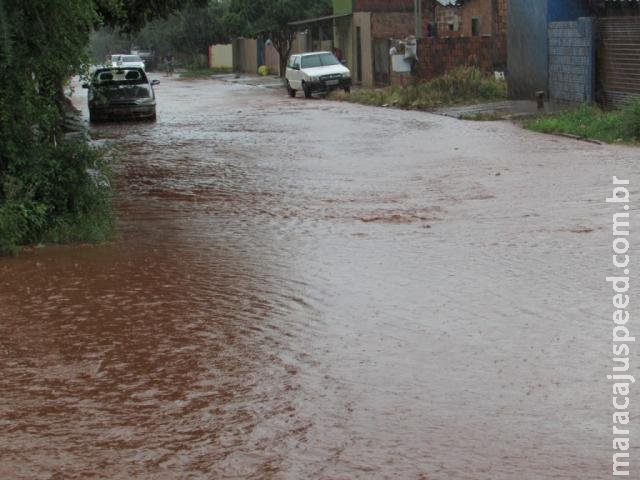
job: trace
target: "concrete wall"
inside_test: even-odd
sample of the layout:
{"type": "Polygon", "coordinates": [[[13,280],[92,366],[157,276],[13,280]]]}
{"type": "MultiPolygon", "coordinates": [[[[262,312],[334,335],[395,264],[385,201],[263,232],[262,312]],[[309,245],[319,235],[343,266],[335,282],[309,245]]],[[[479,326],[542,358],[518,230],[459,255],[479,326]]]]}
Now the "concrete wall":
{"type": "Polygon", "coordinates": [[[311,40],[308,34],[302,32],[298,32],[295,37],[292,43],[291,54],[302,53],[310,51],[311,47],[311,40]]]}
{"type": "Polygon", "coordinates": [[[548,9],[548,4],[546,0],[509,0],[508,9],[508,33],[507,38],[509,95],[513,98],[533,98],[535,91],[546,91],[548,80],[548,25],[547,21],[548,9]]]}
{"type": "Polygon", "coordinates": [[[269,72],[274,75],[280,75],[280,65],[279,63],[280,57],[277,51],[273,45],[271,44],[265,46],[265,65],[269,68],[269,72]]]}
{"type": "Polygon", "coordinates": [[[361,70],[362,85],[366,87],[374,87],[373,54],[372,23],[371,14],[367,12],[358,12],[353,14],[353,47],[352,45],[353,59],[349,61],[349,67],[352,72],[352,79],[355,81],[358,77],[358,73],[357,68],[358,64],[357,59],[357,28],[360,27],[361,51],[361,70]]]}
{"type": "Polygon", "coordinates": [[[212,45],[210,48],[210,53],[209,64],[210,68],[216,68],[233,69],[233,48],[232,44],[226,44],[222,45],[212,45]]]}
{"type": "Polygon", "coordinates": [[[258,48],[256,39],[239,38],[233,41],[233,47],[234,71],[253,74],[257,74],[258,64],[258,48]]]}
{"type": "Polygon", "coordinates": [[[552,100],[575,103],[590,102],[594,101],[595,87],[595,54],[596,50],[595,33],[595,20],[590,18],[582,18],[574,22],[553,22],[549,24],[549,95],[552,100]]]}

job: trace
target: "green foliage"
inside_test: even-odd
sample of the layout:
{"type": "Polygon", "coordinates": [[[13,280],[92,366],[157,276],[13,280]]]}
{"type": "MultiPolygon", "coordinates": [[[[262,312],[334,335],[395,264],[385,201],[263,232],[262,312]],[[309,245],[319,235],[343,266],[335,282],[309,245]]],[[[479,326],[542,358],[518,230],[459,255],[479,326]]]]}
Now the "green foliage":
{"type": "Polygon", "coordinates": [[[405,87],[395,85],[382,89],[366,89],[358,90],[346,95],[339,92],[334,94],[334,98],[340,99],[352,102],[378,106],[386,105],[404,108],[425,109],[430,109],[446,105],[473,103],[481,101],[501,100],[506,98],[506,83],[491,76],[483,74],[480,70],[474,67],[459,67],[433,80],[419,83],[405,87]]]}
{"type": "Polygon", "coordinates": [[[623,142],[631,143],[640,141],[640,98],[632,101],[620,110],[605,112],[595,106],[583,104],[577,108],[546,116],[527,120],[523,123],[526,128],[543,133],[564,133],[581,137],[603,141],[608,143],[623,142]]]}
{"type": "Polygon", "coordinates": [[[640,98],[636,98],[623,108],[621,113],[622,121],[622,128],[623,138],[627,138],[633,141],[640,141],[640,98]]]}
{"type": "Polygon", "coordinates": [[[169,54],[173,55],[181,64],[191,68],[205,68],[208,64],[208,47],[214,43],[228,42],[228,34],[225,19],[229,8],[228,1],[197,2],[189,1],[182,10],[172,13],[164,18],[158,18],[150,22],[138,32],[130,33],[125,29],[102,28],[94,33],[91,40],[91,49],[94,57],[99,63],[107,55],[112,53],[129,51],[131,45],[138,45],[144,49],[153,51],[155,55],[155,63],[160,64],[162,58],[169,54]]]}
{"type": "Polygon", "coordinates": [[[47,242],[101,241],[108,238],[111,224],[108,183],[105,176],[106,168],[99,153],[81,141],[65,141],[56,146],[50,144],[39,148],[40,157],[21,164],[12,163],[2,177],[3,200],[0,204],[0,253],[13,253],[19,244],[47,242]]]}
{"type": "Polygon", "coordinates": [[[99,155],[84,142],[69,142],[65,140],[63,127],[67,110],[64,87],[70,77],[82,72],[89,59],[86,49],[92,27],[104,21],[126,30],[133,30],[149,19],[159,14],[168,14],[185,4],[187,0],[0,0],[0,252],[15,252],[19,244],[52,241],[100,240],[106,237],[110,228],[109,199],[106,189],[91,177],[89,169],[100,172],[103,168],[99,155]]]}
{"type": "Polygon", "coordinates": [[[291,22],[328,14],[331,12],[331,2],[327,0],[262,0],[258,2],[254,0],[231,0],[230,9],[225,19],[225,23],[230,34],[271,40],[280,57],[281,75],[284,75],[285,67],[297,29],[289,24],[291,22]]]}
{"type": "Polygon", "coordinates": [[[207,5],[207,0],[94,0],[96,9],[99,15],[100,20],[100,24],[110,27],[118,27],[128,33],[140,31],[147,23],[158,18],[168,18],[169,16],[178,12],[187,5],[202,6],[207,5]]]}

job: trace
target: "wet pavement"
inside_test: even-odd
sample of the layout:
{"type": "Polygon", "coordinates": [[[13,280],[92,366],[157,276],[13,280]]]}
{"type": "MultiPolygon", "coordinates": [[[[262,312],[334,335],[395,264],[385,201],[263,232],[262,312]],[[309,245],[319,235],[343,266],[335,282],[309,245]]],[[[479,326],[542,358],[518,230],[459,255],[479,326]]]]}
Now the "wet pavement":
{"type": "MultiPolygon", "coordinates": [[[[287,97],[283,91],[208,80],[188,81],[160,78],[158,123],[103,124],[91,130],[121,152],[116,168],[117,238],[108,245],[40,248],[0,262],[0,479],[575,479],[598,478],[611,473],[610,329],[611,295],[604,278],[610,273],[611,209],[605,203],[612,174],[630,179],[634,196],[640,184],[637,149],[601,146],[527,132],[505,122],[478,123],[427,114],[287,97]]],[[[637,348],[630,363],[639,365],[637,348]]]]}

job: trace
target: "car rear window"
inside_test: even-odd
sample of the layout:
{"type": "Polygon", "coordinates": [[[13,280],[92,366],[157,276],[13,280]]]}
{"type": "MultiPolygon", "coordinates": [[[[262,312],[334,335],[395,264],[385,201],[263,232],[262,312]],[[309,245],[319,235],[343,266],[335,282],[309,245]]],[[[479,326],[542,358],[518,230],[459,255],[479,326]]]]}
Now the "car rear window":
{"type": "Polygon", "coordinates": [[[139,69],[110,69],[108,70],[99,70],[95,72],[93,79],[93,83],[97,85],[135,85],[148,83],[148,81],[143,71],[139,69]]]}

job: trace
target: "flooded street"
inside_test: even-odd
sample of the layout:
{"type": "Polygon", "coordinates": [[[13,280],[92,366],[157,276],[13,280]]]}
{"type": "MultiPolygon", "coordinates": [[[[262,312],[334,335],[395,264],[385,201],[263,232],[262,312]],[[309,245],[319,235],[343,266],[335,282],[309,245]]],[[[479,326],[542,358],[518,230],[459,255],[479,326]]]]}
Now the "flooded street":
{"type": "MultiPolygon", "coordinates": [[[[287,97],[283,91],[211,80],[183,81],[158,77],[158,123],[105,124],[92,127],[92,134],[118,149],[115,177],[116,234],[110,245],[37,248],[14,258],[0,258],[0,479],[309,479],[524,480],[601,478],[611,474],[611,387],[605,377],[611,370],[611,287],[604,280],[611,272],[611,207],[605,203],[613,175],[630,179],[633,200],[640,184],[638,149],[598,145],[531,133],[505,122],[465,122],[429,114],[287,97]]],[[[75,101],[86,110],[86,91],[77,91],[75,101]]],[[[638,368],[640,349],[634,348],[630,364],[638,368]]],[[[631,413],[640,414],[637,399],[631,413]]]]}

